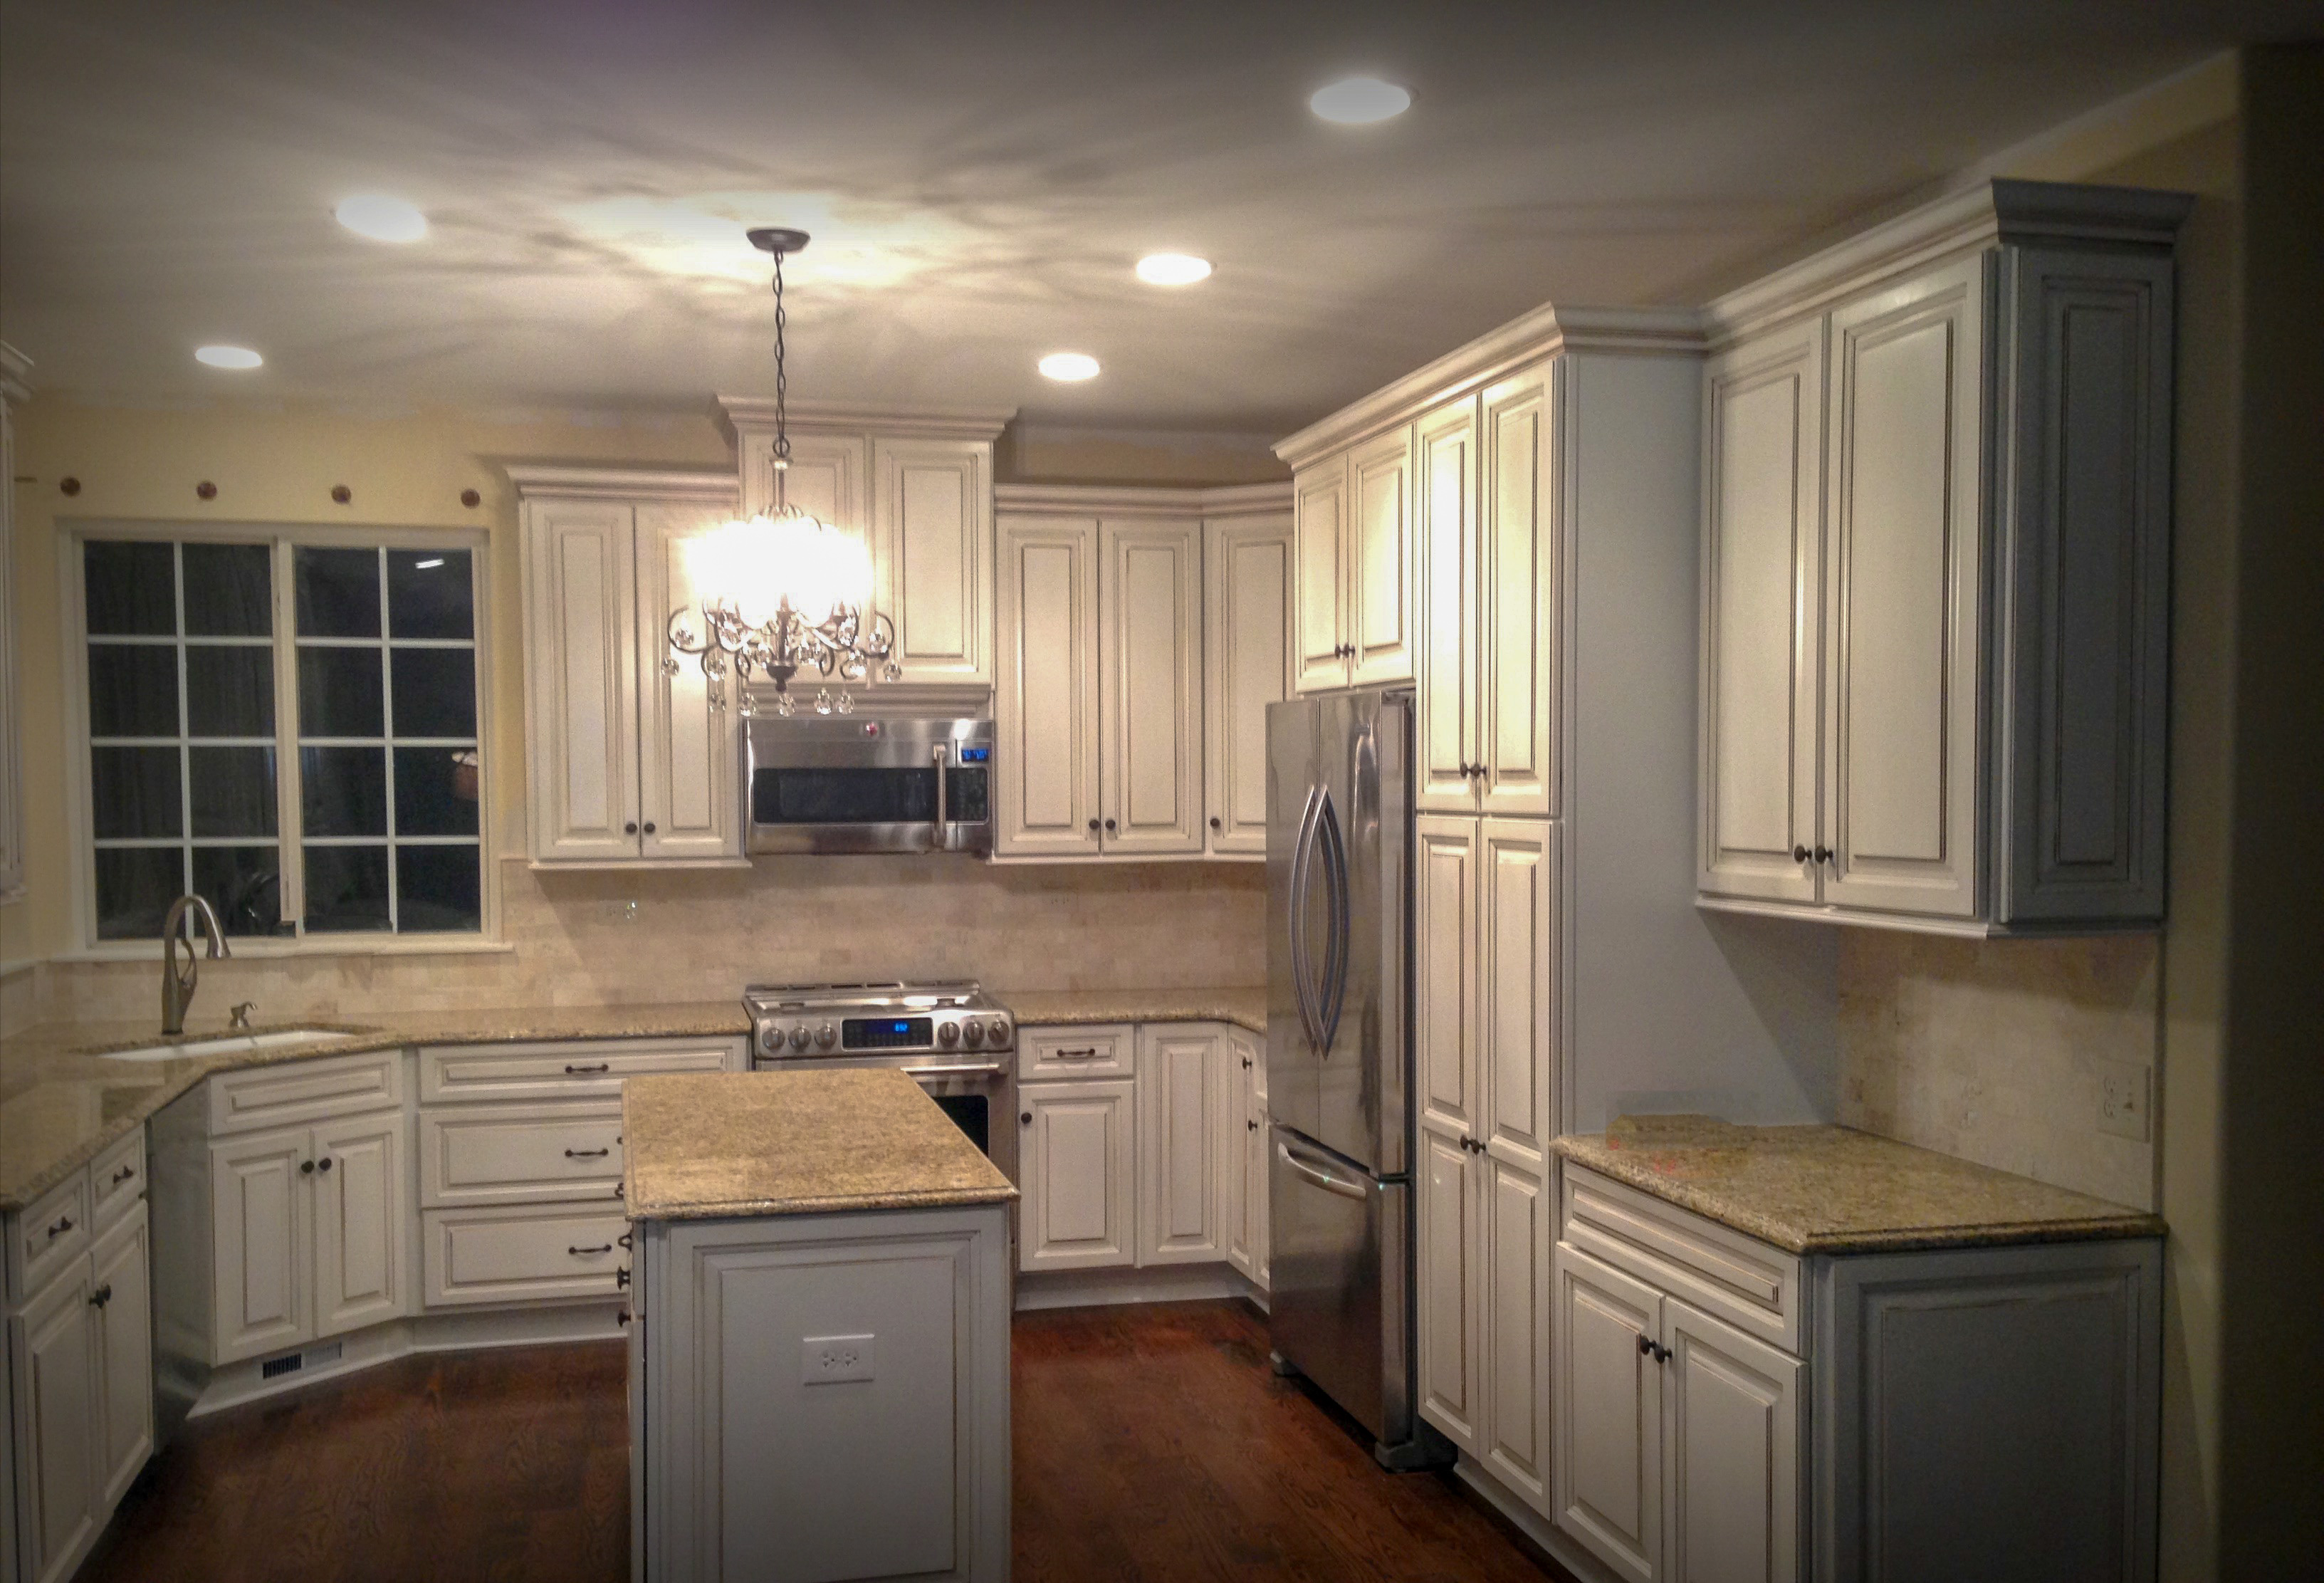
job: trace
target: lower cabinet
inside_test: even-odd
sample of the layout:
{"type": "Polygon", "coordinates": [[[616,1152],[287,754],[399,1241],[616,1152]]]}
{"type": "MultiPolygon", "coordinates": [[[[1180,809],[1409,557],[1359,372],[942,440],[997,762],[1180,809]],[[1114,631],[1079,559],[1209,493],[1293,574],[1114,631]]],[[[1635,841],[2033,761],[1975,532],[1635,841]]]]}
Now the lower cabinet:
{"type": "Polygon", "coordinates": [[[1223,1031],[1213,1023],[1143,1024],[1136,1039],[1139,1264],[1146,1265],[1219,1262],[1226,1256],[1221,1202],[1223,1161],[1228,1146],[1220,1067],[1224,1056],[1223,1031]]]}
{"type": "Polygon", "coordinates": [[[1130,1079],[1068,1080],[1023,1085],[1019,1091],[1022,1141],[1020,1147],[1020,1267],[1026,1271],[1079,1269],[1130,1265],[1135,1262],[1134,1084],[1130,1079]]]}
{"type": "Polygon", "coordinates": [[[1221,1065],[1225,1100],[1222,1122],[1226,1136],[1222,1161],[1221,1216],[1226,1236],[1225,1256],[1231,1265],[1264,1290],[1269,1281],[1268,1162],[1265,1048],[1260,1037],[1239,1027],[1227,1029],[1225,1057],[1221,1065]]]}

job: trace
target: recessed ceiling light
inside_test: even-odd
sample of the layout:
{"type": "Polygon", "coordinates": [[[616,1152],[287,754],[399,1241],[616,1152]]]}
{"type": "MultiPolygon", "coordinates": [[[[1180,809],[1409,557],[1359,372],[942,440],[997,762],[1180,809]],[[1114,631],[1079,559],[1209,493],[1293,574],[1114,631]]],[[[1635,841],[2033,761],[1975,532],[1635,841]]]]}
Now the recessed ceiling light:
{"type": "Polygon", "coordinates": [[[1060,382],[1080,382],[1094,377],[1100,371],[1100,365],[1094,357],[1077,352],[1059,352],[1042,356],[1038,365],[1038,370],[1045,377],[1060,382]]]}
{"type": "Polygon", "coordinates": [[[244,370],[254,369],[262,366],[263,359],[256,351],[244,347],[228,345],[211,345],[198,347],[194,355],[198,361],[208,366],[223,369],[244,370]]]}
{"type": "Polygon", "coordinates": [[[1204,280],[1213,273],[1213,266],[1208,260],[1188,255],[1174,253],[1157,253],[1140,258],[1135,266],[1138,277],[1148,283],[1167,286],[1186,285],[1204,280]]]}
{"type": "Polygon", "coordinates": [[[410,243],[425,236],[429,224],[420,210],[406,200],[384,193],[369,192],[352,195],[342,201],[335,209],[335,217],[343,227],[366,237],[382,242],[410,243]]]}
{"type": "Polygon", "coordinates": [[[1379,122],[1403,113],[1410,106],[1411,95],[1406,88],[1372,77],[1358,76],[1336,81],[1316,91],[1309,100],[1311,110],[1323,119],[1339,124],[1360,125],[1379,122]]]}

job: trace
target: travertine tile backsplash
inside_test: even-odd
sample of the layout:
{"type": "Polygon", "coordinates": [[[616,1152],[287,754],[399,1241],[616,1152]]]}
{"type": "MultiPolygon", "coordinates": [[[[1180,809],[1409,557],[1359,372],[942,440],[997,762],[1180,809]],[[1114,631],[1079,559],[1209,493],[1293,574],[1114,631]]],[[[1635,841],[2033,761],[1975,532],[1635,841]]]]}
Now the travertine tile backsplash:
{"type": "Polygon", "coordinates": [[[2130,935],[2061,940],[1969,940],[1855,928],[1845,932],[1840,958],[1842,1124],[2145,1209],[2155,1207],[2156,1056],[2159,1046],[2160,940],[2154,935],[2130,935]],[[2123,1063],[2144,1077],[2150,1106],[2146,1141],[2135,1141],[2098,1130],[2102,1062],[2123,1063]]]}
{"type": "MultiPolygon", "coordinates": [[[[203,964],[198,1016],[254,1000],[262,1020],[389,1011],[725,999],[747,982],[975,977],[1001,989],[1243,986],[1265,982],[1263,866],[1256,864],[999,866],[952,856],[763,857],[746,871],[537,874],[518,859],[502,863],[503,952],[263,958],[251,956],[203,964]]],[[[42,968],[41,1009],[44,1019],[143,1018],[157,1012],[158,958],[130,963],[51,963],[42,968]]]]}

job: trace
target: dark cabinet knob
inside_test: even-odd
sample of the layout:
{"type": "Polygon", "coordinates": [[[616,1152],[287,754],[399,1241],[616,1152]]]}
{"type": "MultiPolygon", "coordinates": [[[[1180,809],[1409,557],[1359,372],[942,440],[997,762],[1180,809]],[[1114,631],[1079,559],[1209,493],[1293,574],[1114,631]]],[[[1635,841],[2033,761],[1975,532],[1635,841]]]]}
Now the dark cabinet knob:
{"type": "Polygon", "coordinates": [[[1810,861],[1812,855],[1808,847],[1803,845],[1795,845],[1792,851],[1793,860],[1796,863],[1805,864],[1810,861]]]}
{"type": "Polygon", "coordinates": [[[328,1156],[324,1156],[318,1162],[318,1171],[327,1173],[332,1170],[334,1162],[333,1158],[328,1156]]]}
{"type": "Polygon", "coordinates": [[[656,832],[657,827],[654,821],[646,821],[642,827],[645,834],[651,835],[656,832]]]}
{"type": "Polygon", "coordinates": [[[48,1240],[52,1240],[73,1228],[75,1222],[69,1215],[61,1217],[55,1223],[47,1228],[46,1236],[48,1240]]]}
{"type": "Polygon", "coordinates": [[[1836,856],[1832,848],[1818,846],[1812,854],[1814,860],[1820,863],[1831,861],[1836,856]]]}
{"type": "Polygon", "coordinates": [[[312,1175],[316,1169],[316,1164],[312,1160],[300,1162],[300,1171],[302,1175],[312,1175]]]}
{"type": "Polygon", "coordinates": [[[1088,820],[1087,829],[1093,833],[1099,830],[1101,827],[1100,820],[1095,818],[1092,818],[1088,820]]]}
{"type": "Polygon", "coordinates": [[[631,1270],[627,1267],[623,1267],[617,1270],[616,1278],[617,1288],[628,1288],[631,1284],[631,1270]]]}
{"type": "Polygon", "coordinates": [[[124,1165],[111,1177],[111,1184],[116,1186],[133,1178],[136,1174],[134,1167],[124,1165]]]}
{"type": "Polygon", "coordinates": [[[1247,1130],[1255,1132],[1258,1128],[1258,1122],[1254,1119],[1247,1119],[1246,1124],[1247,1130]]]}
{"type": "Polygon", "coordinates": [[[1112,832],[1116,830],[1117,827],[1115,819],[1109,818],[1103,820],[1103,829],[1108,832],[1112,832]]]}
{"type": "Polygon", "coordinates": [[[638,824],[634,821],[628,821],[623,827],[625,834],[633,835],[638,833],[638,824]]]}
{"type": "Polygon", "coordinates": [[[1240,1065],[1243,1069],[1248,1070],[1252,1069],[1254,1064],[1252,1059],[1247,1056],[1240,1058],[1240,1065]]]}
{"type": "Polygon", "coordinates": [[[113,1287],[107,1282],[94,1290],[88,1300],[89,1306],[101,1309],[108,1304],[113,1294],[113,1287]]]}
{"type": "Polygon", "coordinates": [[[1029,1112],[1025,1112],[1020,1115],[1020,1124],[1029,1125],[1033,1120],[1033,1115],[1029,1112]]]}
{"type": "Polygon", "coordinates": [[[1214,831],[1222,829],[1222,819],[1217,816],[1212,816],[1208,821],[1209,828],[1214,831]]]}

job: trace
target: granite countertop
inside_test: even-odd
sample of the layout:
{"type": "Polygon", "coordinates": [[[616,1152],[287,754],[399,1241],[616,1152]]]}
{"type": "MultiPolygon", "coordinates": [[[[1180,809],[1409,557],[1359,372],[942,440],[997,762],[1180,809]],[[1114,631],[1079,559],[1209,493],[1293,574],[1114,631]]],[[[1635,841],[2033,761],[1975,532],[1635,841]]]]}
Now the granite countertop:
{"type": "Polygon", "coordinates": [[[422,1045],[612,1038],[733,1036],[749,1032],[750,1022],[738,999],[626,1006],[534,1007],[301,1019],[292,1023],[260,1024],[248,1031],[262,1034],[285,1026],[334,1032],[344,1037],[169,1060],[126,1062],[104,1060],[104,1051],[173,1042],[192,1043],[237,1033],[218,1018],[190,1019],[188,1032],[175,1041],[160,1038],[150,1023],[60,1023],[37,1025],[0,1038],[0,1213],[21,1208],[213,1072],[386,1048],[422,1045]]]}
{"type": "Polygon", "coordinates": [[[1618,1119],[1608,1134],[1559,1137],[1551,1145],[1563,1157],[1794,1254],[1840,1254],[2163,1235],[2161,1217],[1877,1135],[1833,1125],[1739,1126],[1705,1117],[1649,1116],[1618,1119]]]}
{"type": "Polygon", "coordinates": [[[1100,1023],[1211,1021],[1229,1023],[1262,1035],[1266,1031],[1268,1012],[1265,986],[1220,988],[993,992],[995,998],[1010,1011],[1019,1024],[1034,1026],[1100,1023]]]}
{"type": "Polygon", "coordinates": [[[623,1093],[624,1195],[632,1219],[729,1217],[998,1203],[1015,1199],[1017,1190],[907,1073],[895,1068],[641,1076],[626,1081],[623,1093]]]}

